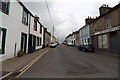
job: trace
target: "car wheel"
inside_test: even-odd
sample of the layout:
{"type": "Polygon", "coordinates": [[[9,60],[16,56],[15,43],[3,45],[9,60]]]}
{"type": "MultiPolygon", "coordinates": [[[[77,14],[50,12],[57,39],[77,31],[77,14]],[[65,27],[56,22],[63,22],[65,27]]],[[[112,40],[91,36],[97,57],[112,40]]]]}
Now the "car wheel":
{"type": "Polygon", "coordinates": [[[85,52],[85,49],[82,49],[83,52],[85,52]]]}

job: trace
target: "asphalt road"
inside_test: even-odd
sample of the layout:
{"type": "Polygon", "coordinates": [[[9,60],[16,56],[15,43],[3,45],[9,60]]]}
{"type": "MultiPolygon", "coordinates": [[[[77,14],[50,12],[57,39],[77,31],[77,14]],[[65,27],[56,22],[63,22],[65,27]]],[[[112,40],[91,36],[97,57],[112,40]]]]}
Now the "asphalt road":
{"type": "Polygon", "coordinates": [[[25,72],[18,78],[117,78],[118,76],[118,59],[114,57],[106,55],[95,53],[87,53],[79,51],[76,47],[72,47],[61,44],[55,48],[51,48],[47,53],[34,64],[25,72]]]}

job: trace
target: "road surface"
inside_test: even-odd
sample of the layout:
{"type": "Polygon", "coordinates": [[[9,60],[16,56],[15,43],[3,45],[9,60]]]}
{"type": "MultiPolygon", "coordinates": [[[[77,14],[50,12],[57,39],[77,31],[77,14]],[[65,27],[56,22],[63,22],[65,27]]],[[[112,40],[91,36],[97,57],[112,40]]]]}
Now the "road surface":
{"type": "Polygon", "coordinates": [[[106,55],[95,53],[82,52],[77,49],[76,47],[72,47],[61,44],[55,48],[51,48],[47,53],[34,64],[26,71],[21,75],[20,74],[19,78],[117,78],[118,76],[118,59],[114,57],[106,55]]]}

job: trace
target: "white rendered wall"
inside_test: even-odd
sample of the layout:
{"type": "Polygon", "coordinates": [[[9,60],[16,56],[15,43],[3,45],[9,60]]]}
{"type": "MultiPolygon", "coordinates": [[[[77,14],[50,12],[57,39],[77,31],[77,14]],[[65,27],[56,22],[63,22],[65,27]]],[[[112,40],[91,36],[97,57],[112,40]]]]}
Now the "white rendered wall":
{"type": "MultiPolygon", "coordinates": [[[[35,17],[31,16],[30,25],[30,34],[32,34],[38,37],[41,37],[42,42],[41,40],[41,46],[36,46],[36,49],[38,49],[42,48],[43,42],[43,31],[41,35],[40,33],[40,25],[37,21],[37,31],[36,31],[32,28],[34,28],[34,18],[35,17]]],[[[37,43],[37,38],[36,41],[37,43]]]]}
{"type": "Polygon", "coordinates": [[[15,56],[20,48],[21,42],[21,32],[28,34],[28,26],[25,26],[22,22],[22,14],[23,10],[22,6],[18,3],[17,2],[13,2],[11,3],[10,4],[10,8],[9,15],[7,15],[3,13],[0,11],[0,13],[2,16],[2,24],[0,24],[0,27],[8,29],[7,30],[6,35],[5,48],[5,52],[4,54],[0,54],[0,57],[2,57],[2,59],[0,59],[0,61],[8,59],[14,57],[15,42],[17,44],[16,48],[16,52],[15,56]]]}

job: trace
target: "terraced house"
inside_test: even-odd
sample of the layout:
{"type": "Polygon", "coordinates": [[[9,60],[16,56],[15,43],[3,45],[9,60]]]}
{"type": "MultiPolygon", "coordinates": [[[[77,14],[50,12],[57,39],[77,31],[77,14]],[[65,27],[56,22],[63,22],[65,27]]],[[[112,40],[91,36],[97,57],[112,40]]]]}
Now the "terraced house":
{"type": "Polygon", "coordinates": [[[100,12],[100,16],[90,23],[89,22],[90,27],[91,41],[95,48],[98,50],[106,52],[115,53],[119,53],[120,55],[120,2],[119,4],[112,8],[105,4],[103,5],[99,8],[100,12]]]}
{"type": "Polygon", "coordinates": [[[30,18],[30,22],[29,35],[29,46],[28,44],[29,48],[29,52],[34,52],[34,51],[39,49],[42,48],[43,43],[43,39],[44,27],[39,21],[39,17],[35,15],[36,16],[31,16],[30,18]]]}
{"type": "Polygon", "coordinates": [[[38,16],[34,16],[25,6],[23,3],[18,0],[1,0],[0,3],[1,4],[0,7],[0,15],[2,19],[0,19],[0,61],[4,60],[17,56],[18,51],[22,50],[24,54],[30,52],[34,52],[34,51],[39,49],[42,48],[43,42],[44,26],[39,22],[39,18],[38,16]]]}
{"type": "Polygon", "coordinates": [[[11,58],[17,55],[17,53],[21,48],[25,54],[26,53],[28,52],[28,33],[29,23],[30,25],[29,19],[31,14],[27,9],[22,3],[17,1],[18,0],[14,0],[14,2],[13,2],[10,0],[0,0],[0,4],[2,4],[2,6],[0,8],[0,15],[2,18],[0,22],[0,59],[1,57],[0,61],[10,58],[11,58]]]}

